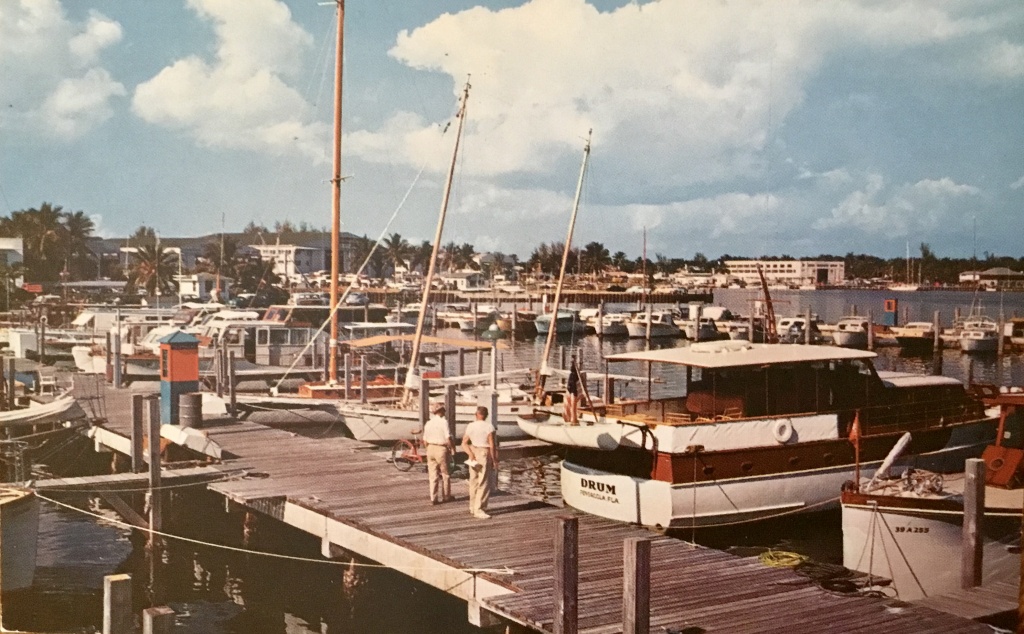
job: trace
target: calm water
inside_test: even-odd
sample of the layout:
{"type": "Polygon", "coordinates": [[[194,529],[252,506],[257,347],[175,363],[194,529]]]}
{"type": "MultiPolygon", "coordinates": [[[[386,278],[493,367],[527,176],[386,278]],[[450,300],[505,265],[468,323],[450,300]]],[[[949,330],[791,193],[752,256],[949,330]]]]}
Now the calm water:
{"type": "MultiPolygon", "coordinates": [[[[464,603],[388,570],[264,558],[171,540],[156,562],[149,556],[143,542],[130,530],[43,503],[35,588],[3,597],[4,627],[36,631],[95,631],[101,625],[102,576],[122,572],[133,573],[137,609],[153,604],[168,604],[178,613],[175,632],[213,633],[470,632],[464,603]]],[[[989,316],[1024,314],[1024,294],[971,293],[939,291],[899,294],[882,291],[775,292],[777,314],[790,314],[810,309],[832,323],[856,307],[859,313],[880,315],[883,299],[899,296],[901,318],[930,321],[934,311],[939,310],[947,324],[957,307],[965,315],[979,304],[989,316]]],[[[257,524],[249,542],[243,544],[243,515],[225,512],[222,499],[208,493],[189,496],[166,520],[168,532],[236,546],[245,546],[306,558],[319,559],[319,541],[268,519],[257,524]]],[[[714,547],[761,546],[797,551],[827,562],[842,561],[838,511],[695,534],[697,541],[714,547]]],[[[1024,361],[1019,354],[974,356],[948,349],[941,354],[941,373],[964,381],[1024,385],[1024,361]]],[[[503,461],[502,488],[547,499],[558,497],[557,450],[538,458],[503,461]]],[[[560,340],[568,355],[579,354],[592,377],[605,371],[602,355],[644,348],[641,341],[616,340],[600,342],[594,337],[560,340]]],[[[931,373],[939,361],[930,355],[908,357],[895,348],[880,348],[876,368],[931,373]]],[[[536,367],[543,348],[543,340],[517,342],[499,352],[500,368],[536,367]]],[[[752,291],[716,290],[716,303],[745,314],[758,296],[752,291]]],[[[80,508],[115,519],[98,499],[82,495],[68,500],[80,508]]],[[[612,365],[610,372],[641,376],[647,371],[637,363],[612,365]]],[[[654,376],[668,381],[652,386],[655,395],[671,390],[672,376],[654,376]]],[[[475,355],[466,356],[467,371],[475,371],[475,355]]],[[[647,388],[637,385],[619,388],[639,393],[647,388]]],[[[686,345],[680,339],[653,345],[686,345]]],[[[676,537],[690,540],[694,535],[687,532],[676,537]]],[[[556,352],[551,363],[558,366],[560,355],[556,352]]]]}

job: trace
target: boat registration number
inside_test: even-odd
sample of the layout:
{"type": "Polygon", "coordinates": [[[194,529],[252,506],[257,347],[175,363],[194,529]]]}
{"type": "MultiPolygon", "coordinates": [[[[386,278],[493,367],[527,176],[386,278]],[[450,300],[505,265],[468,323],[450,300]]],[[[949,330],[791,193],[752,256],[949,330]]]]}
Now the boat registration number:
{"type": "Polygon", "coordinates": [[[918,527],[900,526],[896,526],[893,530],[897,533],[928,533],[930,529],[927,527],[918,527]]]}

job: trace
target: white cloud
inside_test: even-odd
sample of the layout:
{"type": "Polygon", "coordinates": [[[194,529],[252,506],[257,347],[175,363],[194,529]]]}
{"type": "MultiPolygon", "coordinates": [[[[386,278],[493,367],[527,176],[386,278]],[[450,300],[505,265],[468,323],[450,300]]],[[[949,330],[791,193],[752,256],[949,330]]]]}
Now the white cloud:
{"type": "Polygon", "coordinates": [[[1024,176],[1020,176],[1022,177],[1010,184],[1010,188],[1014,190],[1019,189],[1024,186],[1024,176]]]}
{"type": "MultiPolygon", "coordinates": [[[[484,175],[546,171],[566,153],[574,153],[587,129],[593,127],[595,152],[604,152],[621,162],[621,179],[635,178],[639,173],[657,185],[676,186],[757,175],[762,168],[766,140],[803,101],[805,86],[833,55],[861,49],[902,51],[915,47],[953,45],[961,40],[984,37],[987,47],[1003,53],[975,63],[972,74],[1012,66],[1016,49],[997,35],[1018,16],[976,18],[962,15],[972,6],[966,2],[938,5],[922,0],[894,4],[855,2],[815,3],[666,1],[627,5],[604,13],[582,0],[531,0],[518,7],[496,10],[479,7],[441,16],[420,28],[401,32],[389,54],[409,67],[450,75],[458,93],[467,76],[472,75],[467,144],[488,149],[464,163],[466,171],[484,175]]],[[[388,148],[388,158],[418,165],[426,152],[416,133],[416,119],[403,112],[377,130],[361,133],[360,143],[348,149],[371,160],[380,160],[379,149],[388,148]]]]}
{"type": "Polygon", "coordinates": [[[189,4],[203,20],[212,23],[217,40],[214,59],[206,60],[194,55],[175,62],[136,88],[133,103],[134,112],[147,122],[185,131],[204,147],[241,148],[274,153],[299,152],[320,161],[330,156],[323,147],[329,136],[329,128],[315,121],[309,104],[290,82],[298,77],[302,69],[302,58],[313,38],[294,22],[287,6],[275,0],[253,0],[243,3],[220,0],[189,0],[189,4]]]}
{"type": "Polygon", "coordinates": [[[121,41],[121,25],[92,10],[84,24],[69,21],[59,0],[10,0],[0,5],[0,94],[4,95],[4,106],[0,111],[0,129],[22,133],[40,133],[44,136],[68,140],[79,137],[112,117],[114,98],[125,95],[125,88],[99,63],[100,53],[121,41]]]}
{"type": "Polygon", "coordinates": [[[947,178],[935,180],[926,179],[916,183],[888,186],[883,177],[877,174],[869,174],[863,187],[850,193],[831,210],[830,215],[814,222],[813,228],[817,230],[854,231],[881,237],[909,237],[913,235],[938,231],[956,226],[964,211],[961,206],[965,197],[976,197],[982,192],[973,186],[958,184],[947,178]]]}

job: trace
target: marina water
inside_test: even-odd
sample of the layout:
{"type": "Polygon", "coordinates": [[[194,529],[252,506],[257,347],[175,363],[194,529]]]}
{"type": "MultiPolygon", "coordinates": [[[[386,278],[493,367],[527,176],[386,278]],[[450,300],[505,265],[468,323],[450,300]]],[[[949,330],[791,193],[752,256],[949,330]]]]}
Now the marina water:
{"type": "MultiPolygon", "coordinates": [[[[85,494],[66,499],[84,513],[42,503],[36,577],[33,589],[4,595],[4,627],[32,631],[98,631],[102,621],[102,576],[125,572],[133,574],[136,609],[165,603],[177,612],[175,631],[200,633],[471,632],[464,603],[441,592],[411,581],[399,573],[350,558],[332,564],[309,561],[321,559],[318,540],[267,518],[246,526],[243,514],[226,512],[222,497],[194,490],[176,493],[164,525],[167,532],[213,543],[286,555],[291,559],[267,557],[171,539],[155,562],[139,533],[124,526],[99,498],[85,494]],[[87,512],[113,521],[101,521],[87,512]]],[[[951,323],[955,308],[963,315],[980,311],[994,318],[1024,315],[1024,294],[950,291],[895,293],[888,291],[774,291],[776,315],[792,315],[810,310],[833,323],[856,308],[860,315],[871,311],[879,322],[884,299],[898,298],[900,320],[931,321],[934,311],[941,311],[943,325],[951,323]]],[[[698,532],[682,531],[677,537],[719,548],[746,547],[791,550],[831,563],[841,562],[841,538],[838,510],[698,532]]],[[[1003,385],[1024,385],[1024,359],[1018,351],[1003,355],[970,355],[951,348],[940,354],[908,355],[893,347],[879,349],[876,369],[929,373],[936,370],[960,380],[1003,385]]],[[[557,450],[538,457],[502,461],[501,488],[546,499],[558,498],[557,450]]],[[[590,337],[559,340],[567,358],[576,353],[593,378],[606,370],[601,356],[645,347],[643,340],[600,340],[590,337]]],[[[498,355],[501,369],[537,366],[544,340],[519,341],[498,355]]],[[[739,288],[715,290],[716,303],[746,315],[761,294],[739,288]]],[[[295,432],[313,436],[340,433],[338,429],[321,426],[298,427],[295,432]]],[[[657,376],[651,392],[671,391],[676,376],[657,376]]],[[[626,364],[608,369],[611,373],[643,376],[647,369],[626,364]]],[[[653,341],[652,347],[686,345],[683,340],[653,341]]],[[[637,384],[616,389],[645,390],[646,386],[637,384]]],[[[628,305],[608,305],[607,310],[636,308],[628,305]]],[[[467,356],[467,371],[472,372],[474,360],[467,356]]],[[[427,501],[426,477],[423,473],[425,508],[427,501]]],[[[82,452],[91,452],[91,444],[83,443],[82,452]]]]}

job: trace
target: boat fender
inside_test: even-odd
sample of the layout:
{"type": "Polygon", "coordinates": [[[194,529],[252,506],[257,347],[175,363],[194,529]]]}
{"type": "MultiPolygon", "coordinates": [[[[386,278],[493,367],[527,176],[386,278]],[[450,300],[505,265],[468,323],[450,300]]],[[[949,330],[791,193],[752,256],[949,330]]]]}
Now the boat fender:
{"type": "Polygon", "coordinates": [[[773,427],[773,434],[776,440],[781,444],[785,444],[792,438],[794,431],[791,421],[787,420],[778,420],[773,427]]]}

